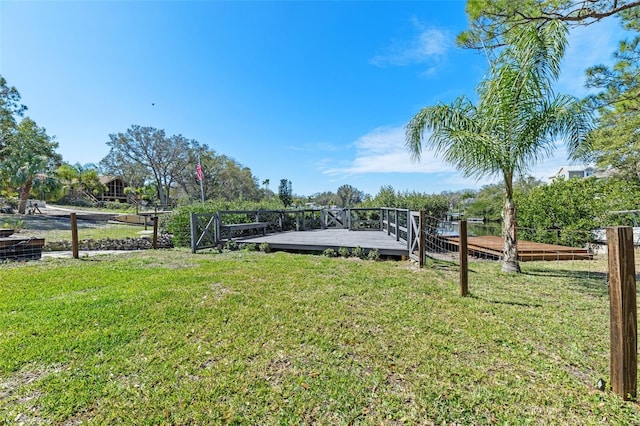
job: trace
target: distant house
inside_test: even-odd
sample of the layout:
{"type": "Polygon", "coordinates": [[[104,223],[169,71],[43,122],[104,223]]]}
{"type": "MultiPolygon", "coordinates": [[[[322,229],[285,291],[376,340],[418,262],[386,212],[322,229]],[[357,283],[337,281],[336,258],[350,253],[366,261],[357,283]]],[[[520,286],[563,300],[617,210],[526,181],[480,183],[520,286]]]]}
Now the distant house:
{"type": "Polygon", "coordinates": [[[114,201],[127,202],[127,197],[124,192],[124,188],[128,186],[125,181],[118,177],[112,176],[100,176],[99,179],[101,184],[102,184],[106,187],[106,191],[101,195],[100,200],[103,201],[114,201]]]}
{"type": "Polygon", "coordinates": [[[550,180],[553,181],[560,178],[567,180],[574,178],[584,178],[592,176],[595,174],[595,169],[590,166],[585,167],[575,166],[562,166],[556,174],[550,177],[550,180]]]}
{"type": "Polygon", "coordinates": [[[549,177],[550,180],[553,181],[560,178],[567,180],[574,178],[585,178],[593,176],[599,179],[604,178],[610,177],[616,174],[616,169],[601,169],[590,166],[563,166],[557,173],[549,177]]]}

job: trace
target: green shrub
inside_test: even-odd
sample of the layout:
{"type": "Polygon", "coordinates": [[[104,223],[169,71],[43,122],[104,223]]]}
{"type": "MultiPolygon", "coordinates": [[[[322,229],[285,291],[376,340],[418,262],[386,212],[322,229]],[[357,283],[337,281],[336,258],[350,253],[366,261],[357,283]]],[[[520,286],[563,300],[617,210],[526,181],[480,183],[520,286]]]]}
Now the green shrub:
{"type": "Polygon", "coordinates": [[[242,249],[245,251],[250,251],[248,252],[255,251],[256,251],[257,247],[258,246],[254,243],[246,243],[242,245],[242,249]]]}
{"type": "MultiPolygon", "coordinates": [[[[173,235],[174,244],[179,247],[185,247],[190,246],[191,237],[190,234],[190,216],[192,213],[201,214],[213,214],[219,211],[230,210],[272,210],[280,207],[279,201],[274,207],[274,202],[259,202],[215,200],[207,200],[204,204],[200,203],[195,203],[190,205],[182,206],[173,210],[171,214],[162,216],[160,220],[160,226],[163,231],[173,235]]],[[[224,218],[225,223],[240,223],[254,221],[245,215],[239,214],[237,215],[229,215],[224,218]]]]}
{"type": "Polygon", "coordinates": [[[95,207],[95,203],[87,198],[83,198],[71,197],[66,196],[58,200],[57,204],[74,206],[79,207],[95,207]]]}
{"type": "Polygon", "coordinates": [[[356,246],[352,251],[352,255],[361,259],[362,259],[366,258],[366,254],[365,250],[361,247],[360,246],[356,246]]]}
{"type": "Polygon", "coordinates": [[[338,251],[339,255],[346,258],[346,257],[350,257],[350,252],[348,248],[344,247],[340,247],[338,251]]]}
{"type": "Polygon", "coordinates": [[[227,250],[234,251],[239,250],[240,247],[238,243],[234,240],[227,240],[224,245],[224,248],[227,250]]]}
{"type": "Polygon", "coordinates": [[[333,248],[328,248],[323,251],[323,255],[327,257],[337,257],[338,254],[337,253],[333,248]]]}
{"type": "Polygon", "coordinates": [[[375,261],[379,260],[380,256],[379,251],[377,248],[374,248],[369,251],[367,255],[367,259],[370,260],[375,261]]]}
{"type": "Polygon", "coordinates": [[[2,222],[0,222],[0,228],[4,228],[13,229],[17,232],[24,228],[24,220],[14,219],[6,219],[2,222]]]}
{"type": "Polygon", "coordinates": [[[262,242],[259,246],[260,251],[264,252],[265,253],[269,253],[271,252],[271,248],[268,242],[262,242]]]}
{"type": "Polygon", "coordinates": [[[109,210],[129,210],[133,207],[129,204],[116,201],[116,202],[112,201],[108,201],[103,204],[103,207],[109,210]]]}

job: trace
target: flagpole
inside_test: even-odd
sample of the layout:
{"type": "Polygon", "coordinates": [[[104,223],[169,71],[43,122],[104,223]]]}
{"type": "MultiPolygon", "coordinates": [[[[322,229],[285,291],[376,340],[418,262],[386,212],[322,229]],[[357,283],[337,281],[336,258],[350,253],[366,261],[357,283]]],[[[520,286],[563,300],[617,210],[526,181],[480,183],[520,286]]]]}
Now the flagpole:
{"type": "Polygon", "coordinates": [[[202,204],[204,208],[205,201],[204,194],[204,190],[203,183],[204,175],[201,167],[200,154],[198,154],[198,170],[199,168],[198,177],[200,181],[201,197],[202,204]]]}

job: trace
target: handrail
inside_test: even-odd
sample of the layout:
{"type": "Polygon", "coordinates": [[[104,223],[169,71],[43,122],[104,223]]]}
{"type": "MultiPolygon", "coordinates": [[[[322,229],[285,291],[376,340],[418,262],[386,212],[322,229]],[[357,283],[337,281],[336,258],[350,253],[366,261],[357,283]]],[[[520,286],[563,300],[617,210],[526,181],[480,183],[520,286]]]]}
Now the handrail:
{"type": "MultiPolygon", "coordinates": [[[[247,215],[246,222],[267,222],[269,232],[282,232],[286,230],[304,231],[310,229],[340,228],[355,231],[363,231],[367,230],[384,231],[393,236],[399,241],[406,243],[409,250],[414,244],[415,232],[411,224],[411,211],[407,209],[380,207],[356,207],[354,208],[334,208],[330,209],[314,208],[306,208],[291,210],[220,210],[213,214],[192,214],[191,225],[192,250],[221,243],[221,227],[234,225],[223,221],[224,215],[247,215]]],[[[237,218],[244,221],[237,224],[246,223],[243,219],[237,218]]]]}

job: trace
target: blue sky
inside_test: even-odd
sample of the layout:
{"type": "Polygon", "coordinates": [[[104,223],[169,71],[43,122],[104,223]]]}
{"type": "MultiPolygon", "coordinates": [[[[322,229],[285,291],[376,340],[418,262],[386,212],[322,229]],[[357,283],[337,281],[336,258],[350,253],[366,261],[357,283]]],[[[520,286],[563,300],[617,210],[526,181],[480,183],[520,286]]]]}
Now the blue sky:
{"type": "MultiPolygon", "coordinates": [[[[158,1],[0,1],[0,6],[0,74],[20,91],[29,116],[56,138],[65,162],[98,163],[108,152],[108,134],[126,131],[132,124],[151,126],[198,141],[250,168],[260,183],[268,178],[274,190],[282,177],[291,180],[294,193],[304,195],[336,190],[341,184],[349,184],[374,196],[383,185],[429,193],[479,187],[491,180],[465,179],[426,150],[418,164],[411,161],[404,147],[404,126],[422,107],[466,95],[471,98],[488,65],[483,54],[455,47],[455,35],[467,27],[464,1],[158,1]]],[[[616,20],[610,19],[572,33],[557,91],[584,97],[584,70],[591,65],[611,62],[611,55],[623,35],[616,20]]],[[[553,158],[532,167],[531,174],[544,180],[568,162],[561,142],[553,158]]]]}

